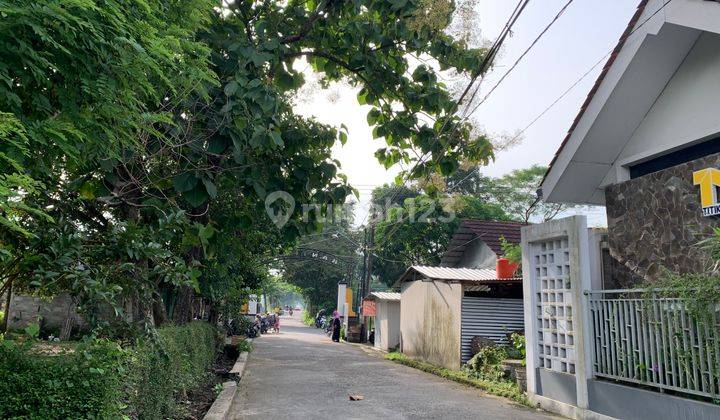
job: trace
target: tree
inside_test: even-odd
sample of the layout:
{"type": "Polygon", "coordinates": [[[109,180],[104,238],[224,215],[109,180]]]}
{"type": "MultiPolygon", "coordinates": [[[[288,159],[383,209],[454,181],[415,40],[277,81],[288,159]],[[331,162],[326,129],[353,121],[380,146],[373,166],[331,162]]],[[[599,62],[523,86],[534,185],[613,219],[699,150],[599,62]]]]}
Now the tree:
{"type": "Polygon", "coordinates": [[[534,165],[528,168],[515,170],[508,174],[496,179],[481,177],[478,187],[478,193],[485,196],[487,200],[498,204],[510,215],[515,219],[526,222],[539,221],[549,221],[571,206],[566,204],[550,203],[545,202],[538,198],[537,191],[548,168],[538,165],[534,165]]]}
{"type": "MultiPolygon", "coordinates": [[[[181,324],[193,318],[193,302],[202,298],[215,315],[268,278],[267,260],[323,227],[322,219],[332,206],[344,203],[352,191],[332,155],[332,146],[347,139],[347,129],[328,126],[294,114],[290,99],[305,82],[295,64],[306,59],[324,84],[342,80],[359,89],[358,101],[371,107],[367,121],[388,146],[377,151],[377,158],[388,167],[401,162],[411,168],[404,175],[418,179],[434,173],[451,174],[462,160],[485,164],[492,156],[491,144],[455,114],[459,105],[431,67],[416,59],[436,61],[441,69],[477,77],[484,53],[445,33],[452,7],[433,12],[432,22],[424,22],[429,3],[403,0],[381,1],[291,0],[283,3],[257,0],[218,3],[211,0],[149,0],[131,7],[118,0],[51,0],[38,7],[30,0],[16,0],[0,4],[0,77],[5,83],[0,84],[0,274],[4,283],[20,278],[20,289],[39,294],[71,293],[89,316],[115,310],[116,321],[145,329],[169,319],[181,324]],[[274,191],[283,191],[296,203],[316,203],[320,209],[305,219],[296,211],[280,229],[259,218],[268,208],[290,210],[288,201],[265,202],[274,191]]],[[[331,269],[323,278],[338,277],[331,269]]]]}
{"type": "Polygon", "coordinates": [[[283,277],[285,281],[298,287],[306,302],[307,309],[312,312],[317,309],[334,309],[336,305],[337,293],[337,284],[342,281],[350,282],[352,287],[353,281],[357,280],[361,258],[359,241],[361,236],[351,228],[348,219],[330,221],[320,233],[301,238],[295,250],[282,261],[283,277]]]}

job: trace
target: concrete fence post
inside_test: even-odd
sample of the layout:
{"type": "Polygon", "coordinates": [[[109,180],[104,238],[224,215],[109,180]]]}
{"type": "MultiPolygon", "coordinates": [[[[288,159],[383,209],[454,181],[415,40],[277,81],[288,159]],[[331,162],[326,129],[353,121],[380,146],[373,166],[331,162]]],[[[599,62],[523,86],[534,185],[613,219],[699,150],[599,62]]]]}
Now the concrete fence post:
{"type": "Polygon", "coordinates": [[[583,292],[591,288],[590,250],[586,217],[574,216],[522,228],[524,315],[526,334],[526,356],[528,395],[530,400],[552,411],[571,417],[577,417],[589,407],[587,382],[592,373],[590,357],[589,318],[583,292]]]}

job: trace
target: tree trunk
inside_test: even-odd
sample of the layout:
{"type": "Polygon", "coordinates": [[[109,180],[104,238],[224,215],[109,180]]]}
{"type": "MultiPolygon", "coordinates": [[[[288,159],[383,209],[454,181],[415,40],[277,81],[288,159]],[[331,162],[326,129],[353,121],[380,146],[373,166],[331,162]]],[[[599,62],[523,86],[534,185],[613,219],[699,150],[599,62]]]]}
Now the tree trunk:
{"type": "Polygon", "coordinates": [[[175,324],[180,325],[186,324],[192,320],[192,305],[194,296],[194,292],[192,288],[188,286],[180,286],[177,292],[177,296],[172,317],[175,324]]]}
{"type": "Polygon", "coordinates": [[[76,323],[75,316],[73,312],[73,306],[70,306],[68,310],[60,332],[58,338],[62,341],[68,341],[70,338],[72,330],[76,323]]]}
{"type": "Polygon", "coordinates": [[[13,287],[13,283],[11,279],[6,290],[6,300],[5,305],[4,316],[2,324],[2,329],[1,327],[0,332],[6,332],[8,328],[9,321],[10,315],[10,306],[12,295],[13,287]]]}
{"type": "Polygon", "coordinates": [[[168,318],[166,311],[166,307],[161,294],[157,292],[157,295],[153,301],[152,308],[153,319],[155,327],[160,327],[166,323],[168,318]]]}
{"type": "Polygon", "coordinates": [[[209,312],[208,321],[212,326],[216,325],[219,319],[220,315],[220,313],[217,307],[217,305],[211,302],[210,305],[209,312]]]}

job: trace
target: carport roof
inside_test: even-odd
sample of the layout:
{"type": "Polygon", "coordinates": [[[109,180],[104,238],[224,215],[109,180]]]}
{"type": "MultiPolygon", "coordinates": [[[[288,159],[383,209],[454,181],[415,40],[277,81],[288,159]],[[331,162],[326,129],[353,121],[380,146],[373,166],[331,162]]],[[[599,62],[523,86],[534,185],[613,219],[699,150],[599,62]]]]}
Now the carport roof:
{"type": "Polygon", "coordinates": [[[401,293],[389,292],[371,292],[368,296],[363,299],[366,300],[377,300],[396,301],[400,301],[401,297],[401,293]]]}
{"type": "Polygon", "coordinates": [[[428,279],[429,280],[438,280],[456,282],[464,282],[476,284],[509,283],[518,282],[522,282],[522,278],[515,277],[513,278],[497,278],[496,270],[490,269],[483,269],[461,268],[442,267],[420,266],[410,266],[397,282],[398,285],[404,282],[411,281],[428,279]]]}

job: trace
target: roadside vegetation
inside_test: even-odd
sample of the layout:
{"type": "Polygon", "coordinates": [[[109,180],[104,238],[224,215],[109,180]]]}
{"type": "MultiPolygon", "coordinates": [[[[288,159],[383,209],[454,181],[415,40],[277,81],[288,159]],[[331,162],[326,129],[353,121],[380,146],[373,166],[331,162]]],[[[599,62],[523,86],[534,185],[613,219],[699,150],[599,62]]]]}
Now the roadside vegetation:
{"type": "Polygon", "coordinates": [[[124,347],[111,340],[89,338],[71,345],[51,347],[40,345],[31,338],[0,341],[0,418],[115,418],[126,416],[137,418],[182,418],[187,414],[185,410],[187,395],[212,380],[209,370],[217,356],[219,338],[215,329],[207,323],[194,322],[183,326],[171,326],[160,328],[152,335],[139,341],[134,345],[124,347]]]}
{"type": "Polygon", "coordinates": [[[519,403],[530,407],[532,406],[514,382],[494,377],[486,377],[490,370],[495,371],[495,366],[489,368],[488,373],[466,368],[462,370],[453,370],[449,369],[422,361],[413,359],[399,352],[393,352],[385,356],[388,360],[433,374],[437,376],[479,389],[490,394],[507,398],[519,403]]]}

